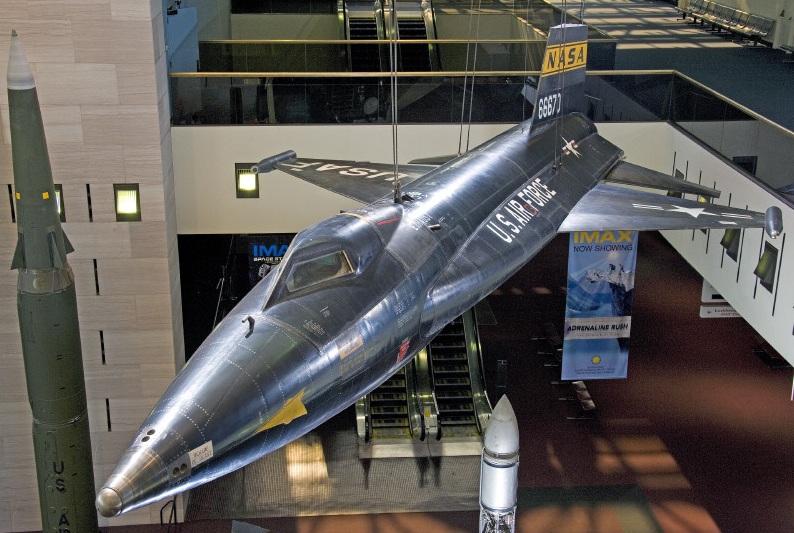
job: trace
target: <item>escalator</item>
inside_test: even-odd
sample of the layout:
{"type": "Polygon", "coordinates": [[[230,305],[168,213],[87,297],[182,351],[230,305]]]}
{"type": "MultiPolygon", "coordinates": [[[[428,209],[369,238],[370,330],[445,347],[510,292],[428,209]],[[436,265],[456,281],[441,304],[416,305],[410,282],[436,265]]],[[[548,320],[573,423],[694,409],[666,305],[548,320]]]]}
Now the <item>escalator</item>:
{"type": "Polygon", "coordinates": [[[442,438],[453,437],[479,437],[479,432],[473,400],[471,371],[468,359],[463,315],[445,327],[427,348],[430,357],[436,401],[438,408],[438,417],[442,438]]]}
{"type": "Polygon", "coordinates": [[[360,459],[395,457],[416,457],[427,456],[425,440],[428,435],[427,422],[433,414],[422,406],[423,398],[421,391],[427,388],[419,377],[422,359],[420,354],[405,367],[397,372],[368,395],[358,400],[355,405],[360,459]]]}
{"type": "MultiPolygon", "coordinates": [[[[378,72],[382,70],[381,63],[380,45],[376,44],[358,44],[350,46],[349,50],[350,66],[351,71],[356,72],[378,72]]],[[[363,13],[359,11],[355,17],[351,16],[348,22],[348,36],[350,40],[375,40],[379,39],[378,30],[378,24],[373,12],[363,13]]]]}
{"type": "MultiPolygon", "coordinates": [[[[434,11],[430,2],[420,2],[416,0],[396,2],[395,14],[397,18],[396,31],[392,19],[392,4],[387,0],[380,0],[365,2],[358,0],[348,0],[340,3],[340,20],[344,21],[344,32],[348,40],[388,40],[393,37],[399,41],[422,41],[436,38],[434,11]]],[[[352,72],[387,72],[391,70],[388,46],[368,43],[364,44],[351,43],[347,49],[349,67],[352,72]]],[[[440,70],[437,48],[433,43],[398,44],[398,60],[397,71],[423,72],[440,70]]]]}
{"type": "MultiPolygon", "coordinates": [[[[406,72],[427,72],[431,71],[430,51],[428,44],[399,44],[398,48],[399,70],[406,72]]],[[[423,40],[428,39],[425,21],[420,13],[413,13],[409,16],[403,17],[398,13],[397,25],[398,41],[423,40]]]]}
{"type": "Polygon", "coordinates": [[[405,367],[395,374],[369,395],[369,406],[371,429],[371,440],[382,441],[392,439],[410,439],[412,435],[409,422],[408,411],[408,393],[406,389],[405,367]]]}
{"type": "Polygon", "coordinates": [[[483,430],[492,410],[485,391],[475,314],[472,308],[443,329],[437,336],[414,360],[366,397],[360,399],[356,405],[357,424],[359,437],[359,456],[363,458],[386,457],[465,455],[478,455],[481,451],[483,430]]]}

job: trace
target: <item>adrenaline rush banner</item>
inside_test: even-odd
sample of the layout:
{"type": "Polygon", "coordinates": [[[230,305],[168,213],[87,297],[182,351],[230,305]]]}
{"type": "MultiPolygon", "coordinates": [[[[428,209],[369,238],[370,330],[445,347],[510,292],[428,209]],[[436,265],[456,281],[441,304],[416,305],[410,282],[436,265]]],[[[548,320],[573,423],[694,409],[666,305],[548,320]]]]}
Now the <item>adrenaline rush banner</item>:
{"type": "Polygon", "coordinates": [[[563,342],[562,379],[571,380],[627,378],[628,352],[631,319],[631,307],[634,283],[638,231],[605,231],[601,232],[575,232],[570,235],[566,316],[563,342]]]}

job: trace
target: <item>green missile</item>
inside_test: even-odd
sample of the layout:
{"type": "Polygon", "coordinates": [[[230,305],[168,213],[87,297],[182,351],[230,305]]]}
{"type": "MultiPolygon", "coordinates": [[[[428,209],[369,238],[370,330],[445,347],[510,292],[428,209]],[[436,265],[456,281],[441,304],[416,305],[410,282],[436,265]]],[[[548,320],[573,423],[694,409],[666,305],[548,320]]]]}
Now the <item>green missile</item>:
{"type": "Polygon", "coordinates": [[[65,256],[73,250],[61,227],[43,125],[34,78],[15,31],[12,32],[8,72],[8,96],[18,235],[18,240],[11,267],[19,270],[17,294],[18,314],[28,394],[33,416],[33,439],[43,532],[97,532],[98,523],[94,504],[94,478],[74,278],[65,256]]]}

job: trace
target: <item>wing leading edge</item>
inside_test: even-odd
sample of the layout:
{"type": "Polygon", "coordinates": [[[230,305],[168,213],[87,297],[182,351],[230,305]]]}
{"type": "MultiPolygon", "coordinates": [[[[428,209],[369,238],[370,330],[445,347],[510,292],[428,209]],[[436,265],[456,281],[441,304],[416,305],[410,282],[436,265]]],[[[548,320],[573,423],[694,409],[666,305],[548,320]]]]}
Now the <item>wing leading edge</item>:
{"type": "MultiPolygon", "coordinates": [[[[395,168],[392,164],[339,160],[298,158],[292,150],[262,160],[251,169],[255,173],[269,172],[276,169],[331,191],[364,203],[371,203],[393,192],[395,177],[395,168]]],[[[437,165],[419,164],[398,165],[398,175],[402,187],[410,183],[434,169],[437,165]]]]}
{"type": "Polygon", "coordinates": [[[719,205],[688,200],[647,192],[634,190],[600,183],[585,195],[572,210],[559,229],[560,232],[620,230],[655,230],[766,227],[768,233],[774,237],[778,236],[774,228],[781,227],[779,209],[772,207],[766,214],[719,205]]]}

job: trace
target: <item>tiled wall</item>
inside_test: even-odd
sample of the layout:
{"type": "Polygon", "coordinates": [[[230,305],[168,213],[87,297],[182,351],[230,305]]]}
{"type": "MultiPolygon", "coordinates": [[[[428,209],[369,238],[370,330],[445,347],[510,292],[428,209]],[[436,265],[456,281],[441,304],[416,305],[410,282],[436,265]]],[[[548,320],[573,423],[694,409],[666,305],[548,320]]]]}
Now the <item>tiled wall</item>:
{"type": "MultiPolygon", "coordinates": [[[[161,0],[97,0],[32,2],[25,0],[3,0],[0,9],[0,112],[3,139],[0,145],[0,265],[5,260],[7,268],[0,268],[0,332],[3,348],[0,352],[0,532],[41,529],[32,445],[30,408],[27,399],[16,309],[16,271],[8,270],[16,241],[16,227],[12,220],[8,184],[13,184],[5,79],[11,28],[17,31],[36,78],[55,182],[62,184],[67,218],[63,228],[76,249],[69,257],[76,279],[96,481],[101,485],[135,431],[184,360],[174,202],[173,171],[161,0]],[[113,183],[139,183],[142,222],[115,222],[113,183]],[[90,187],[91,209],[89,213],[86,185],[90,187]]],[[[159,522],[159,504],[113,519],[100,519],[100,525],[159,522]]]]}

